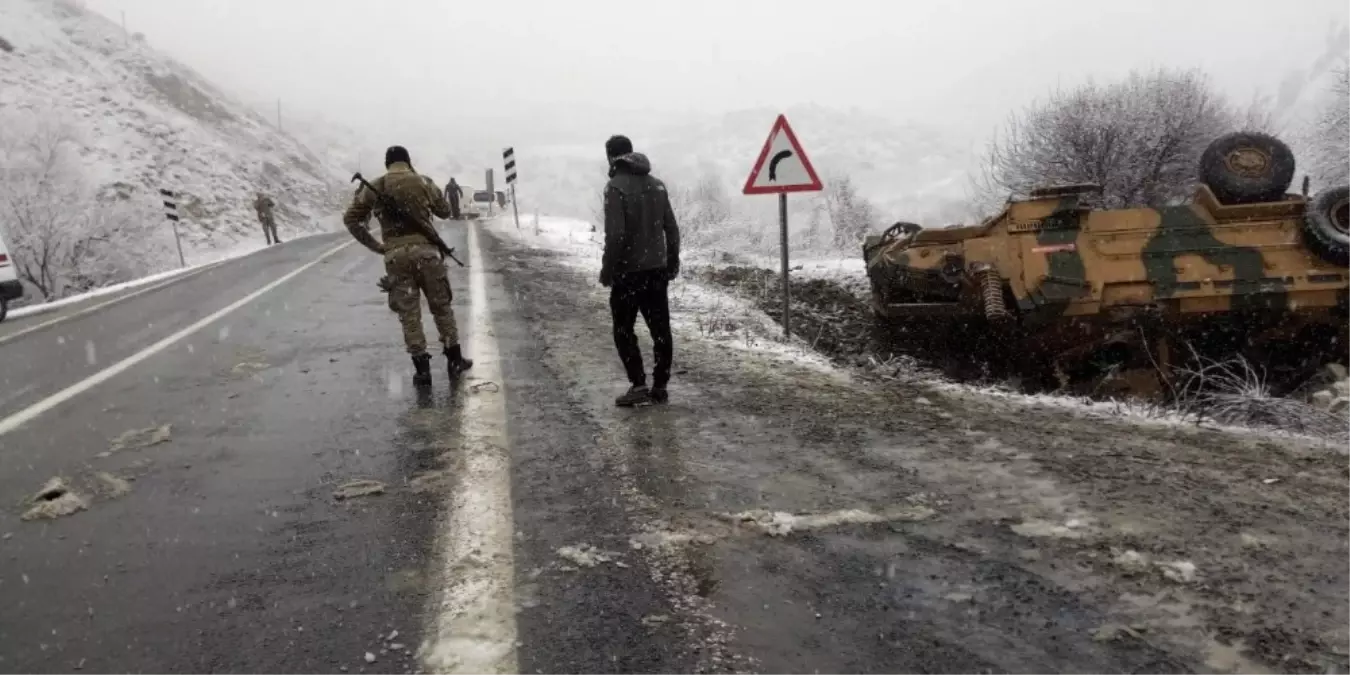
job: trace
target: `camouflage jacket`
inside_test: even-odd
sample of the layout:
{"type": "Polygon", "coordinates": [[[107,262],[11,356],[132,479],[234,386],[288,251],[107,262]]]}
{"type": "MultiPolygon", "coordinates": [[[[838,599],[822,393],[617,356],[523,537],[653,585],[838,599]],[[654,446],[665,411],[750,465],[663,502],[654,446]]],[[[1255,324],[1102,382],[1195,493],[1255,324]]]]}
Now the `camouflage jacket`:
{"type": "Polygon", "coordinates": [[[604,217],[605,239],[601,277],[602,283],[607,283],[617,275],[652,270],[679,271],[680,234],[664,182],[651,175],[650,161],[642,153],[631,153],[614,159],[612,174],[604,193],[604,217]]]}
{"type": "Polygon", "coordinates": [[[403,223],[378,208],[377,199],[374,193],[363,186],[358,189],[343,218],[344,224],[356,239],[368,248],[380,252],[380,247],[371,237],[366,225],[372,213],[380,223],[382,239],[388,244],[394,239],[404,242],[420,240],[430,245],[418,224],[429,228],[433,227],[432,216],[444,219],[451,218],[451,209],[440,188],[429,178],[418,175],[408,163],[396,162],[390,166],[386,174],[370,181],[372,186],[382,194],[397,201],[408,216],[416,219],[417,223],[403,223]]]}
{"type": "Polygon", "coordinates": [[[254,202],[254,207],[256,212],[259,217],[262,217],[271,213],[275,205],[274,201],[270,197],[259,195],[254,202]]]}

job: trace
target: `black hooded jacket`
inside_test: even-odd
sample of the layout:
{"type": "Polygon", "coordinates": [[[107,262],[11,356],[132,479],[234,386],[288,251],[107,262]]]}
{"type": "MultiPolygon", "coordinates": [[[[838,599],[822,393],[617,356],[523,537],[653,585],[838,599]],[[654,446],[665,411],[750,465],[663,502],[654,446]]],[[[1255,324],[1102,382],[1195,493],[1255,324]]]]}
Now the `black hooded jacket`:
{"type": "Polygon", "coordinates": [[[654,270],[666,270],[670,276],[678,272],[680,259],[680,234],[664,182],[651,175],[651,164],[644,154],[633,152],[614,159],[609,180],[604,193],[605,240],[601,278],[607,284],[617,275],[654,270]]]}

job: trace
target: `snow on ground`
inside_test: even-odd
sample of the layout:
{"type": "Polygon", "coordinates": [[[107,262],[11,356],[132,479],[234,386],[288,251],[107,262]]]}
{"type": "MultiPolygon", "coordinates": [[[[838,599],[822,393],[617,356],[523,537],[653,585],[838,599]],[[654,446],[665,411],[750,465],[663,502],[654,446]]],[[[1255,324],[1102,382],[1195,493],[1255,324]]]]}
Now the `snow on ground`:
{"type": "MultiPolygon", "coordinates": [[[[819,253],[793,254],[789,258],[789,275],[798,279],[821,279],[836,283],[851,291],[860,298],[870,300],[870,289],[866,275],[866,266],[860,251],[854,256],[819,253]]],[[[691,264],[702,264],[723,266],[729,264],[742,264],[777,271],[781,270],[781,257],[774,255],[731,253],[729,257],[717,252],[694,252],[690,260],[691,264]]]]}
{"type": "MultiPolygon", "coordinates": [[[[231,239],[229,244],[222,243],[212,248],[195,251],[191,253],[185,252],[185,256],[189,264],[204,264],[237,258],[262,249],[267,246],[262,230],[259,227],[256,231],[248,232],[243,236],[231,239]]],[[[313,221],[320,224],[316,231],[308,231],[302,230],[298,233],[284,229],[279,224],[278,235],[283,243],[315,236],[320,236],[344,231],[339,214],[326,217],[317,218],[313,221]]]]}
{"type": "Polygon", "coordinates": [[[586,221],[573,218],[529,215],[521,217],[519,230],[511,218],[501,217],[480,221],[496,234],[503,235],[534,248],[554,251],[562,254],[561,262],[571,267],[598,272],[601,266],[601,254],[603,247],[603,233],[586,221]]]}
{"type": "Polygon", "coordinates": [[[125,282],[102,287],[89,292],[70,296],[50,302],[22,307],[11,310],[6,317],[11,320],[41,314],[74,304],[151,284],[187,273],[205,266],[210,263],[202,263],[181,268],[174,269],[125,282]]]}
{"type": "Polygon", "coordinates": [[[1125,400],[1099,401],[1081,397],[1046,394],[1028,394],[998,387],[972,385],[933,378],[925,381],[928,385],[952,398],[969,402],[973,405],[988,405],[994,402],[1033,409],[1042,408],[1062,410],[1097,419],[1126,421],[1141,426],[1222,430],[1230,433],[1272,439],[1292,440],[1348,454],[1344,438],[1330,438],[1265,427],[1260,428],[1216,423],[1173,408],[1145,402],[1125,400]]]}
{"type": "MultiPolygon", "coordinates": [[[[681,275],[669,287],[673,331],[690,336],[696,335],[741,350],[767,354],[794,362],[824,373],[844,377],[848,376],[798,338],[785,339],[779,324],[749,301],[718,287],[698,282],[687,275],[681,275]]],[[[531,247],[562,253],[561,262],[573,268],[595,274],[597,286],[603,247],[603,233],[584,220],[544,216],[522,217],[519,231],[510,219],[501,218],[482,221],[494,232],[531,247]]]]}
{"type": "MultiPolygon", "coordinates": [[[[828,373],[847,378],[848,374],[798,338],[785,341],[778,323],[747,300],[717,287],[683,276],[670,285],[673,328],[686,335],[697,335],[748,351],[771,354],[828,373]]],[[[1026,394],[1002,388],[953,382],[934,374],[917,371],[900,375],[932,389],[933,393],[978,406],[998,404],[1032,408],[1053,408],[1100,419],[1121,420],[1148,426],[1220,429],[1234,433],[1295,440],[1326,446],[1328,439],[1282,431],[1214,424],[1170,408],[1132,401],[1099,401],[1062,395],[1026,394]]],[[[593,230],[591,223],[580,219],[532,216],[522,219],[519,231],[508,218],[483,221],[492,231],[528,246],[560,253],[562,264],[599,275],[604,233],[593,230]]],[[[825,257],[805,257],[789,261],[794,275],[838,281],[866,294],[866,277],[861,259],[825,257]]],[[[709,251],[684,251],[681,259],[686,268],[694,264],[728,264],[720,253],[709,251]]],[[[780,267],[777,257],[735,255],[733,264],[747,264],[776,270],[780,267]]]]}
{"type": "MultiPolygon", "coordinates": [[[[265,118],[137,36],[127,34],[114,23],[71,0],[5,0],[0,3],[0,34],[14,49],[0,51],[0,138],[8,128],[17,143],[27,143],[29,137],[62,135],[62,146],[75,155],[79,181],[106,203],[116,203],[151,218],[163,216],[159,189],[175,190],[181,219],[179,229],[185,254],[191,260],[227,257],[263,238],[251,205],[258,189],[274,196],[279,233],[283,239],[336,228],[326,217],[340,208],[339,201],[350,194],[333,159],[319,156],[265,118]]],[[[134,244],[145,263],[131,273],[159,271],[178,262],[168,224],[147,230],[145,239],[134,244]]],[[[8,152],[0,146],[0,160],[8,152]]]]}
{"type": "MultiPolygon", "coordinates": [[[[8,312],[7,319],[16,319],[40,314],[52,311],[74,304],[150,285],[162,281],[174,278],[205,267],[248,255],[267,247],[260,237],[258,242],[242,242],[229,248],[213,250],[185,257],[190,262],[187,266],[173,269],[120,283],[102,287],[88,292],[69,296],[55,301],[16,308],[8,312]]],[[[294,238],[300,239],[323,234],[315,233],[294,238]]]]}

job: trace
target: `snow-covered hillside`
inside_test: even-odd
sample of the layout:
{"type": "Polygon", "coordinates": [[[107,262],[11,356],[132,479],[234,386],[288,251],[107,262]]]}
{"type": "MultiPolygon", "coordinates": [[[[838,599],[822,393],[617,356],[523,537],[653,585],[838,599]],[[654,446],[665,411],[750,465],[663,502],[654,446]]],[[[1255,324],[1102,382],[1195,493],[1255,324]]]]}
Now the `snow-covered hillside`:
{"type": "MultiPolygon", "coordinates": [[[[877,205],[883,220],[916,219],[938,227],[960,218],[966,201],[967,178],[978,149],[965,139],[953,139],[938,129],[915,124],[902,124],[860,110],[842,110],[819,105],[789,107],[785,112],[805,150],[824,180],[848,175],[861,196],[877,205]]],[[[747,218],[773,217],[775,200],[740,196],[741,187],[779,111],[765,108],[694,117],[685,122],[614,130],[631,136],[638,150],[649,155],[656,173],[673,187],[692,186],[705,176],[715,175],[733,201],[733,209],[747,218]]],[[[536,204],[543,213],[571,217],[592,217],[605,176],[603,137],[591,145],[516,146],[522,204],[536,204]]],[[[812,197],[799,195],[789,202],[796,214],[805,212],[812,197]]]]}
{"type": "MultiPolygon", "coordinates": [[[[952,139],[936,128],[914,123],[898,123],[878,115],[854,109],[845,110],[819,105],[800,105],[784,110],[804,149],[823,178],[848,176],[860,193],[892,217],[922,218],[926,214],[936,215],[964,197],[967,176],[975,155],[967,141],[952,139]]],[[[740,111],[658,130],[654,138],[641,141],[670,175],[684,179],[717,170],[738,194],[779,111],[765,108],[740,111]]]]}
{"type": "Polygon", "coordinates": [[[0,154],[7,154],[6,170],[14,171],[21,151],[42,135],[72,149],[75,178],[99,199],[137,214],[137,220],[158,219],[146,233],[146,249],[160,249],[172,239],[161,214],[159,188],[179,191],[183,242],[188,256],[262,239],[251,204],[254,191],[263,190],[275,198],[281,237],[334,229],[339,199],[347,195],[341,169],[331,156],[318,155],[243,104],[215,88],[196,73],[153,48],[140,35],[126,35],[119,26],[83,8],[77,0],[5,0],[0,3],[0,37],[10,48],[0,50],[0,118],[3,122],[0,154]]]}

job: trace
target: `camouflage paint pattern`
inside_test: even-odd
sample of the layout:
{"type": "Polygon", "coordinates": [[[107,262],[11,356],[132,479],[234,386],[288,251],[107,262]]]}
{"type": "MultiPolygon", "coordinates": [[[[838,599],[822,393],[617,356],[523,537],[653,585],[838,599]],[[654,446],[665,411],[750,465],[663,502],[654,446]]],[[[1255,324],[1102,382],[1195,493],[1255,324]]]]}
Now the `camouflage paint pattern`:
{"type": "Polygon", "coordinates": [[[1068,318],[1110,321],[1144,311],[1157,312],[1167,319],[1180,322],[1222,312],[1270,310],[1334,322],[1344,310],[1350,282],[1347,269],[1317,256],[1303,242],[1302,221],[1306,200],[1293,194],[1278,202],[1222,206],[1207,187],[1200,187],[1192,203],[1170,207],[1093,210],[1082,205],[1082,195],[1056,195],[1010,202],[1003,212],[980,225],[952,230],[925,230],[912,237],[883,241],[878,236],[867,239],[867,266],[879,315],[892,315],[891,305],[913,302],[960,303],[971,315],[980,312],[980,298],[969,272],[978,265],[992,265],[999,272],[1024,323],[1034,324],[1068,318]],[[935,279],[944,260],[959,259],[966,269],[962,278],[934,290],[921,281],[935,279]]]}
{"type": "Polygon", "coordinates": [[[427,352],[427,343],[422,324],[421,297],[425,296],[439,333],[441,344],[446,347],[458,344],[458,333],[452,306],[453,297],[444,262],[436,248],[429,244],[405,244],[391,247],[385,254],[384,259],[389,288],[388,305],[397,315],[402,328],[407,351],[414,356],[427,352]]]}
{"type": "MultiPolygon", "coordinates": [[[[374,188],[397,202],[408,215],[426,227],[434,227],[432,216],[447,220],[453,213],[442,191],[430,178],[417,174],[407,163],[396,162],[389,166],[387,173],[370,181],[374,188]]],[[[362,186],[357,191],[343,218],[344,225],[359,242],[371,249],[373,241],[365,227],[372,213],[380,224],[382,240],[388,245],[394,239],[430,243],[420,231],[417,223],[404,223],[379,209],[376,195],[362,186]]]]}
{"type": "Polygon", "coordinates": [[[265,236],[268,242],[279,241],[276,230],[276,225],[273,211],[275,203],[271,198],[263,194],[259,193],[256,197],[253,205],[259,221],[263,228],[265,236]]]}

